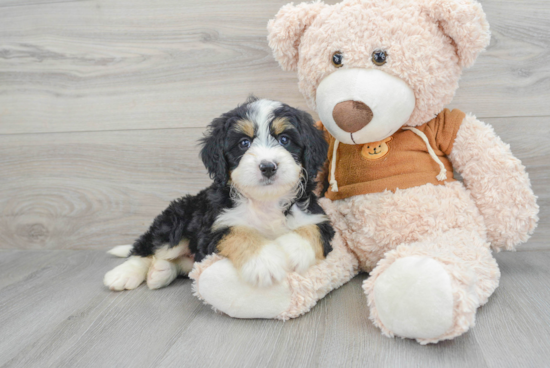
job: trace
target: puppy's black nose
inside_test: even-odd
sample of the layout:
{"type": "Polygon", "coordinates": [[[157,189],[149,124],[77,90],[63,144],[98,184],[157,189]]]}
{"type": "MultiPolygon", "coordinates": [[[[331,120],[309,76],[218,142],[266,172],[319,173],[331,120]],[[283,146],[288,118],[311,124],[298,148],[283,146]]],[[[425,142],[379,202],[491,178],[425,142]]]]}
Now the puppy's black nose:
{"type": "Polygon", "coordinates": [[[275,163],[266,161],[262,161],[259,166],[259,168],[263,176],[267,178],[271,178],[275,174],[277,170],[277,166],[275,163]]]}

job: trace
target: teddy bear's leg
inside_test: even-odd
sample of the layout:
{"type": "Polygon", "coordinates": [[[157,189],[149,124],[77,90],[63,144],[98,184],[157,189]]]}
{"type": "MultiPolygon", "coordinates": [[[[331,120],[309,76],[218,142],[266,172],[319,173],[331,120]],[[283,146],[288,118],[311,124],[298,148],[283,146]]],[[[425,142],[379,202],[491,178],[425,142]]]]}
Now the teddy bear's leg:
{"type": "Polygon", "coordinates": [[[297,317],[307,312],[322,298],[330,291],[339,287],[355,276],[358,271],[358,262],[355,256],[351,253],[338,233],[333,240],[333,251],[329,253],[325,260],[321,261],[302,274],[294,272],[289,273],[284,281],[268,287],[253,287],[242,279],[233,265],[229,260],[218,255],[211,255],[200,263],[196,264],[189,277],[194,280],[194,286],[195,295],[200,299],[213,306],[213,308],[236,318],[274,318],[284,320],[297,317]]]}
{"type": "Polygon", "coordinates": [[[371,320],[389,337],[397,336],[415,339],[422,344],[433,343],[461,335],[474,325],[476,309],[485,303],[498,285],[500,274],[497,264],[491,253],[489,246],[478,233],[455,229],[442,234],[432,239],[410,244],[403,244],[386,254],[364,283],[363,287],[367,295],[371,320]]]}

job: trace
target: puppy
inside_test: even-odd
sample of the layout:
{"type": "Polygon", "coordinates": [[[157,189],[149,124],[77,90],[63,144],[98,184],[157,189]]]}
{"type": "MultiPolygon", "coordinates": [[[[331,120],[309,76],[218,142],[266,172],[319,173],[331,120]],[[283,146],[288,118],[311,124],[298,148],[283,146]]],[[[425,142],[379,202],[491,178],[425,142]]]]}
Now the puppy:
{"type": "Polygon", "coordinates": [[[303,272],[330,252],[334,231],[313,191],[316,186],[315,177],[325,162],[328,148],[321,131],[316,128],[309,114],[279,102],[251,97],[246,103],[214,120],[210,125],[202,141],[201,157],[213,181],[212,185],[195,195],[188,195],[174,201],[156,218],[146,233],[140,236],[132,246],[116,246],[110,253],[119,256],[131,256],[128,260],[105,275],[104,284],[112,290],[134,289],[147,279],[148,288],[155,289],[168,285],[179,275],[190,273],[194,262],[200,262],[206,256],[215,252],[231,260],[243,279],[252,285],[266,287],[283,280],[289,271],[303,272]]]}

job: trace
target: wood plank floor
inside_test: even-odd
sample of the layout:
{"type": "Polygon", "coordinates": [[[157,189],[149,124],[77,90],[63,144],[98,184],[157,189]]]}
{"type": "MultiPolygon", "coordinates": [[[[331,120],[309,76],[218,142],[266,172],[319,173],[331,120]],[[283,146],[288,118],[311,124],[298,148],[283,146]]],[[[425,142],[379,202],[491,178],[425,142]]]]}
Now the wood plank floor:
{"type": "Polygon", "coordinates": [[[300,318],[284,322],[268,320],[237,320],[214,312],[191,295],[190,279],[180,279],[165,289],[152,291],[143,285],[134,291],[110,292],[100,283],[104,273],[122,261],[97,250],[6,250],[0,253],[0,367],[327,367],[544,367],[548,367],[550,354],[550,251],[501,253],[496,256],[503,274],[500,285],[488,304],[479,310],[476,327],[457,339],[434,345],[422,346],[410,340],[385,338],[370,322],[361,283],[367,275],[360,275],[322,300],[311,312],[300,318]]]}

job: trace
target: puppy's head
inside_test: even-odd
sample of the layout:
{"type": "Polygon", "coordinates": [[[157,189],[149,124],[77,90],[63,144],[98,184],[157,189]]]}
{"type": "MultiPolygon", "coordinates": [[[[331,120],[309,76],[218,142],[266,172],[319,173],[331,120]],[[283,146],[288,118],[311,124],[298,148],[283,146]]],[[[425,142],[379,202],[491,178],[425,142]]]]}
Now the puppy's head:
{"type": "Polygon", "coordinates": [[[279,102],[262,99],[250,98],[246,103],[214,120],[209,126],[206,134],[202,141],[201,157],[211,177],[221,185],[231,184],[243,195],[252,199],[263,201],[271,201],[284,197],[295,196],[299,187],[309,190],[319,170],[326,160],[327,146],[322,133],[314,126],[314,122],[309,114],[279,102]]]}

